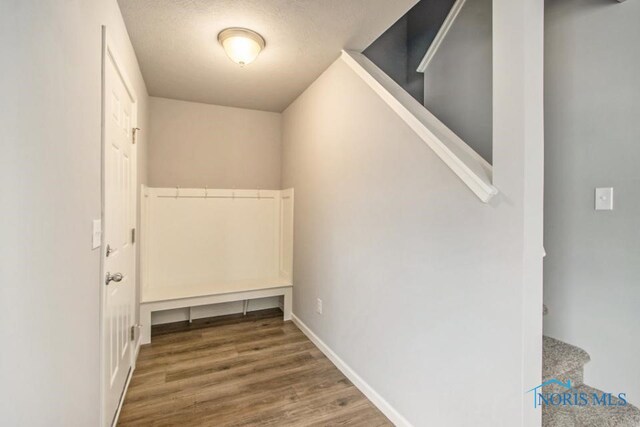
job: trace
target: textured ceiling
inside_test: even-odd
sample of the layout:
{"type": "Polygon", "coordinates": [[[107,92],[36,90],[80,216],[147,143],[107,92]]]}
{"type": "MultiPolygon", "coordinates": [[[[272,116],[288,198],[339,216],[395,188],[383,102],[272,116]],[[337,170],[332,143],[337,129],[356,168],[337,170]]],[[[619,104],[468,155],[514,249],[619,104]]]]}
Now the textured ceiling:
{"type": "Polygon", "coordinates": [[[418,0],[118,0],[150,95],[183,100],[272,111],[282,111],[338,57],[341,49],[363,50],[415,4],[418,0]],[[226,27],[245,27],[258,32],[265,38],[267,46],[255,62],[242,68],[230,61],[217,41],[217,34],[226,27]]]}

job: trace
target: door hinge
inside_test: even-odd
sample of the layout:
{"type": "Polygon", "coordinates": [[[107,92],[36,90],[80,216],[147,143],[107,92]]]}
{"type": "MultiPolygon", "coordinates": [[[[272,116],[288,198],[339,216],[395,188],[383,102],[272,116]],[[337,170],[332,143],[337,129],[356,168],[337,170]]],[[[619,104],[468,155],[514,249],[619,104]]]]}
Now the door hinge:
{"type": "Polygon", "coordinates": [[[140,128],[135,127],[134,129],[133,127],[132,138],[132,144],[136,144],[137,132],[141,130],[140,128]]]}
{"type": "Polygon", "coordinates": [[[134,244],[135,244],[136,238],[136,229],[134,228],[132,229],[131,230],[131,243],[134,244]]]}
{"type": "Polygon", "coordinates": [[[130,337],[131,341],[133,341],[135,340],[137,335],[137,331],[141,328],[141,325],[135,324],[137,325],[132,325],[130,329],[130,337]]]}

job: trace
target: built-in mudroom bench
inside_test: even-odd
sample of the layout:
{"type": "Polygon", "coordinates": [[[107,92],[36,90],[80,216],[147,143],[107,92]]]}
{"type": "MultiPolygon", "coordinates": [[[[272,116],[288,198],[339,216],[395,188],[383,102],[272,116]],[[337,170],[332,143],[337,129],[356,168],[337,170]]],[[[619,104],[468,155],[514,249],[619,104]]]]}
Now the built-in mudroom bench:
{"type": "Polygon", "coordinates": [[[146,188],[142,190],[141,271],[140,310],[141,344],[151,343],[152,312],[195,307],[228,302],[244,301],[245,312],[249,300],[270,297],[281,297],[281,306],[285,320],[290,320],[292,303],[293,190],[228,190],[214,189],[146,188]]]}

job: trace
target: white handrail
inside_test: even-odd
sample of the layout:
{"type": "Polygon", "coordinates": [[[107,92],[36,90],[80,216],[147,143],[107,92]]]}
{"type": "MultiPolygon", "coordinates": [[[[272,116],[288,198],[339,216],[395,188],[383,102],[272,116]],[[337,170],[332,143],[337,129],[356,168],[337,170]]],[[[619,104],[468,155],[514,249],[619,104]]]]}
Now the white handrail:
{"type": "Polygon", "coordinates": [[[341,58],[375,93],[395,111],[398,115],[445,163],[484,203],[488,203],[498,192],[497,188],[492,185],[492,166],[422,105],[409,94],[378,67],[361,53],[343,51],[341,58]]]}
{"type": "Polygon", "coordinates": [[[425,55],[417,68],[417,72],[424,73],[433,58],[437,52],[460,12],[466,1],[467,0],[457,0],[452,7],[448,15],[439,30],[425,55]]]}

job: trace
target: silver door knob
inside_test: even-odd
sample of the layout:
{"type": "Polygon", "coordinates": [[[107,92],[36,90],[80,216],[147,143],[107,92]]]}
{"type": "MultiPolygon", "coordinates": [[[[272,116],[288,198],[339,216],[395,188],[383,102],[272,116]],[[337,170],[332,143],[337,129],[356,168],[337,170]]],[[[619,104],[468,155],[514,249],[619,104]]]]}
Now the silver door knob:
{"type": "Polygon", "coordinates": [[[116,282],[121,282],[123,278],[123,276],[121,273],[117,273],[113,274],[113,275],[108,272],[107,271],[105,283],[107,285],[109,285],[111,281],[116,282]]]}

